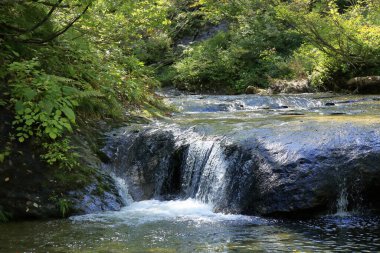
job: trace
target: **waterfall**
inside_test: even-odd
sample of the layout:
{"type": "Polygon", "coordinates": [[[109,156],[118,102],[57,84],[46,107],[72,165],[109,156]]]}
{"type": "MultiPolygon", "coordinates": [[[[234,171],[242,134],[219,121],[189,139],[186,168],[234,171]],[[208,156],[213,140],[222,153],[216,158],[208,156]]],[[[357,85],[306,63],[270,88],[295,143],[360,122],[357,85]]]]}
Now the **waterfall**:
{"type": "Polygon", "coordinates": [[[349,215],[348,206],[349,203],[348,198],[348,194],[346,184],[346,179],[344,179],[342,183],[339,184],[339,189],[340,191],[337,199],[336,206],[337,212],[336,210],[336,215],[339,216],[345,216],[349,215]]]}
{"type": "Polygon", "coordinates": [[[347,124],[337,117],[327,118],[333,108],[341,110],[343,106],[324,106],[325,101],[306,96],[205,96],[179,96],[171,99],[173,105],[181,108],[182,112],[174,112],[172,116],[155,121],[147,125],[136,124],[110,132],[104,151],[108,158],[107,170],[115,173],[120,190],[120,194],[126,201],[167,200],[193,199],[212,206],[213,210],[230,213],[259,214],[266,215],[288,213],[301,210],[320,210],[329,206],[339,215],[345,215],[358,207],[366,196],[366,189],[377,189],[378,167],[380,163],[380,130],[373,128],[372,124],[360,126],[356,117],[352,116],[353,123],[347,124]],[[283,111],[294,111],[294,116],[283,111]],[[298,110],[304,110],[301,114],[297,114],[298,110]]]}
{"type": "Polygon", "coordinates": [[[133,200],[137,201],[151,199],[173,199],[180,198],[185,199],[192,198],[211,205],[222,199],[226,181],[225,176],[228,166],[228,162],[224,154],[223,139],[211,136],[205,137],[190,130],[184,132],[173,126],[166,126],[167,130],[158,134],[154,130],[146,129],[141,132],[125,131],[123,137],[116,141],[104,151],[112,156],[113,162],[109,166],[109,170],[113,172],[113,176],[118,186],[120,195],[128,205],[133,200]]]}
{"type": "Polygon", "coordinates": [[[122,200],[124,205],[127,206],[134,202],[128,190],[128,186],[126,182],[123,178],[116,176],[115,173],[110,173],[111,177],[113,178],[119,194],[122,200]]]}
{"type": "Polygon", "coordinates": [[[196,140],[190,144],[183,166],[184,171],[182,188],[186,189],[186,197],[193,197],[205,203],[213,203],[220,196],[224,181],[225,183],[224,177],[226,170],[226,162],[220,144],[215,140],[196,140]]]}

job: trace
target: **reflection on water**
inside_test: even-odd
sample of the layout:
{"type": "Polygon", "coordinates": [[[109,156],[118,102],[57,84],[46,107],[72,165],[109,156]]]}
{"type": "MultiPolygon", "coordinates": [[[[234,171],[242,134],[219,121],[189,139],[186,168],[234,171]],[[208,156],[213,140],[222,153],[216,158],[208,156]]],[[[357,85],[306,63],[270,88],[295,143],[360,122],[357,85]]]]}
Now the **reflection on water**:
{"type": "Polygon", "coordinates": [[[136,202],[118,212],[111,212],[73,217],[68,220],[25,222],[0,225],[0,252],[250,252],[254,251],[265,252],[287,252],[291,251],[310,252],[324,252],[329,251],[340,252],[352,252],[365,251],[372,252],[380,250],[380,239],[379,218],[367,216],[330,216],[306,220],[291,220],[269,219],[238,215],[225,215],[212,212],[211,206],[190,199],[179,201],[167,201],[163,202],[155,200],[136,202]]]}

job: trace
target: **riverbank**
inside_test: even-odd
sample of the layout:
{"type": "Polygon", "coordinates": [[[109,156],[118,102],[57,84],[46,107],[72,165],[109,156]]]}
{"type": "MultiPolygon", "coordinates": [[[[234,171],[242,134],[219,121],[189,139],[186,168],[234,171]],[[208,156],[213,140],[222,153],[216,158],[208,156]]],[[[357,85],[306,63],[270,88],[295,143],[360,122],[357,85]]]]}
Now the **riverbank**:
{"type": "MultiPolygon", "coordinates": [[[[41,152],[31,141],[13,146],[13,150],[0,165],[0,221],[37,219],[64,218],[69,216],[111,210],[119,210],[123,205],[123,201],[120,196],[114,180],[103,168],[103,164],[108,159],[100,149],[104,146],[105,134],[115,128],[135,123],[148,123],[152,115],[158,115],[168,109],[159,109],[152,107],[146,107],[143,113],[131,112],[129,116],[123,120],[117,119],[100,120],[88,119],[84,122],[79,119],[77,128],[70,136],[70,144],[73,148],[72,153],[75,157],[76,165],[73,169],[61,168],[56,164],[48,164],[40,158],[41,152]]],[[[4,135],[8,135],[6,127],[2,127],[4,135]]],[[[4,120],[2,126],[6,125],[8,121],[4,120]]]]}

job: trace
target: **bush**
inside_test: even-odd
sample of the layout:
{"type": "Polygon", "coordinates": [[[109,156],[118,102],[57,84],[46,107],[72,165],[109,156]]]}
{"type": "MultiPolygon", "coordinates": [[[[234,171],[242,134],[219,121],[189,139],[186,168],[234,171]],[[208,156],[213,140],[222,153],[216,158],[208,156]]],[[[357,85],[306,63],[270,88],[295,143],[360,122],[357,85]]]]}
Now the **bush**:
{"type": "Polygon", "coordinates": [[[280,17],[286,22],[290,24],[301,34],[305,37],[305,42],[301,48],[294,53],[293,61],[300,61],[310,76],[312,85],[334,90],[336,88],[345,89],[347,80],[355,76],[380,75],[380,22],[379,24],[380,10],[377,5],[372,1],[336,1],[324,2],[314,6],[310,6],[304,0],[296,0],[288,4],[282,4],[277,7],[277,11],[280,17]]]}
{"type": "Polygon", "coordinates": [[[283,24],[276,19],[275,14],[271,8],[267,6],[269,9],[259,15],[247,16],[239,16],[237,20],[231,24],[229,32],[220,32],[216,35],[208,40],[189,47],[184,53],[184,57],[174,65],[177,72],[174,80],[177,87],[185,89],[205,91],[215,89],[220,91],[224,91],[228,90],[236,92],[244,91],[247,86],[252,85],[266,87],[270,78],[286,78],[291,76],[291,71],[287,64],[288,59],[291,54],[293,49],[299,46],[300,42],[300,36],[283,26],[283,24]]]}

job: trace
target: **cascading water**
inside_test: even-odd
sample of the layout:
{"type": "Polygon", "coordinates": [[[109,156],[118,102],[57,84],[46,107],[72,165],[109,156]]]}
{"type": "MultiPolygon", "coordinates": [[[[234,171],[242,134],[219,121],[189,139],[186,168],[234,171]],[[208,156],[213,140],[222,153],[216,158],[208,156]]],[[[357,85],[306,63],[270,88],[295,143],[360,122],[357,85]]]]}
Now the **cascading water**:
{"type": "Polygon", "coordinates": [[[346,186],[346,179],[343,179],[342,183],[339,184],[339,193],[336,204],[336,210],[337,208],[336,215],[339,216],[346,216],[350,214],[348,210],[348,205],[349,203],[348,198],[348,194],[346,186]]]}
{"type": "MultiPolygon", "coordinates": [[[[338,116],[325,121],[325,115],[333,115],[338,110],[353,110],[343,102],[340,107],[324,106],[325,102],[311,97],[280,96],[276,97],[246,96],[235,97],[221,96],[183,96],[169,99],[169,102],[182,108],[183,112],[176,114],[173,118],[160,120],[144,127],[132,126],[123,129],[111,137],[105,151],[110,157],[112,171],[127,182],[131,197],[136,201],[155,199],[185,199],[192,198],[212,205],[215,210],[227,212],[261,214],[284,213],[306,209],[321,209],[337,199],[336,209],[339,215],[347,214],[348,198],[346,183],[336,184],[334,171],[340,171],[351,178],[355,178],[354,173],[368,173],[378,162],[378,155],[368,160],[368,139],[380,143],[380,131],[374,131],[371,123],[367,125],[340,123],[338,116]],[[340,190],[338,201],[334,192],[338,186],[340,190]],[[309,114],[300,118],[297,111],[309,114]]],[[[373,143],[371,147],[373,153],[380,152],[380,145],[373,143]]],[[[345,120],[356,120],[354,116],[345,120]]]]}
{"type": "Polygon", "coordinates": [[[219,143],[215,140],[203,140],[198,137],[190,143],[182,165],[183,175],[181,179],[182,183],[182,188],[185,189],[185,196],[195,198],[206,203],[214,203],[219,196],[220,198],[221,191],[223,186],[226,169],[226,162],[219,143]]]}
{"type": "Polygon", "coordinates": [[[113,173],[111,173],[111,177],[113,178],[119,194],[122,200],[124,205],[127,206],[134,202],[133,201],[133,200],[129,193],[128,188],[128,186],[126,182],[123,178],[117,176],[113,173]]]}
{"type": "Polygon", "coordinates": [[[174,104],[184,109],[171,117],[144,125],[132,125],[111,133],[104,151],[110,160],[103,167],[113,173],[113,177],[126,206],[119,211],[110,211],[72,217],[68,220],[46,221],[0,224],[0,243],[0,252],[203,252],[378,252],[380,248],[380,217],[355,213],[346,215],[356,204],[373,201],[373,207],[380,203],[377,192],[380,188],[380,102],[369,97],[359,98],[337,98],[343,102],[317,98],[308,95],[292,96],[254,96],[183,96],[167,98],[174,104]],[[309,219],[261,218],[253,215],[312,215],[321,211],[329,211],[332,202],[339,215],[315,216],[309,219]],[[355,105],[348,101],[361,101],[355,105]]]}

